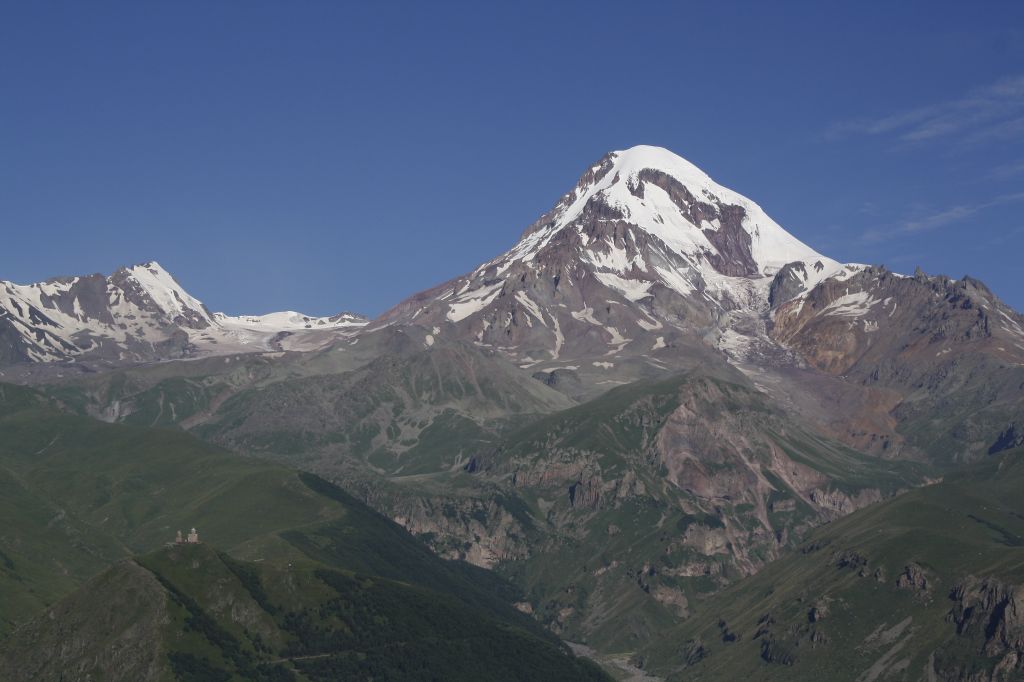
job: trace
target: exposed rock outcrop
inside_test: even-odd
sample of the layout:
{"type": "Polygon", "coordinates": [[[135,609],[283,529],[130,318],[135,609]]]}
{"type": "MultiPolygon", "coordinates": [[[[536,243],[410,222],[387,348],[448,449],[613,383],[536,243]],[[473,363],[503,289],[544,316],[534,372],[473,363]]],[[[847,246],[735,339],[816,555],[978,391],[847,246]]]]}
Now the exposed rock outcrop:
{"type": "Polygon", "coordinates": [[[957,635],[974,655],[988,658],[992,665],[975,666],[965,662],[962,657],[938,651],[934,659],[934,671],[944,680],[971,682],[999,682],[1024,678],[1024,590],[1019,586],[992,579],[981,579],[971,576],[954,586],[949,596],[954,603],[946,619],[955,626],[957,635]]]}

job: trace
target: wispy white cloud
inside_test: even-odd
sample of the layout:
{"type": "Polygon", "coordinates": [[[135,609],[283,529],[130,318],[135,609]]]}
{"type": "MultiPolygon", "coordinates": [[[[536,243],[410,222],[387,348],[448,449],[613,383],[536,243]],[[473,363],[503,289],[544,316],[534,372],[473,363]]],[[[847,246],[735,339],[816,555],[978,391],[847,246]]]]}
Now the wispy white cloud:
{"type": "Polygon", "coordinates": [[[835,123],[826,132],[827,137],[834,139],[858,136],[887,136],[909,143],[955,137],[965,144],[974,145],[1017,137],[1024,131],[1024,74],[1003,79],[958,98],[892,114],[883,117],[854,119],[835,123]]]}
{"type": "Polygon", "coordinates": [[[961,221],[974,215],[983,209],[985,205],[975,205],[971,206],[956,206],[927,216],[919,219],[904,222],[898,231],[903,233],[912,233],[932,230],[943,226],[961,221]]]}
{"type": "Polygon", "coordinates": [[[1017,192],[997,196],[988,201],[979,203],[958,205],[911,219],[905,221],[887,229],[873,228],[862,233],[861,238],[862,242],[875,243],[902,236],[931,231],[952,224],[958,223],[973,217],[987,209],[1013,203],[1024,202],[1024,192],[1017,192]]]}
{"type": "Polygon", "coordinates": [[[999,179],[1006,179],[1024,173],[1024,159],[1018,161],[1001,165],[993,168],[990,174],[991,177],[999,179]]]}

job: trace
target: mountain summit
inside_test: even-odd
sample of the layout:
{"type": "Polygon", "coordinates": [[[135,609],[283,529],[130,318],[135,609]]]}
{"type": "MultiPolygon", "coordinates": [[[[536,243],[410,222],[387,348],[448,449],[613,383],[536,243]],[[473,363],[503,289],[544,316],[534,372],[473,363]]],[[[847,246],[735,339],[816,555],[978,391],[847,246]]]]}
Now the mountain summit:
{"type": "Polygon", "coordinates": [[[767,314],[774,278],[782,272],[787,286],[774,288],[775,297],[798,295],[823,279],[856,271],[820,254],[785,231],[753,201],[718,184],[693,164],[665,149],[648,145],[610,153],[586,170],[574,188],[524,232],[516,246],[467,274],[407,300],[383,316],[384,324],[411,323],[434,328],[505,354],[521,366],[550,370],[559,362],[585,360],[590,369],[608,370],[626,357],[654,358],[649,367],[658,368],[657,352],[674,344],[707,346],[706,337],[732,327],[728,317],[767,314]]]}
{"type": "MultiPolygon", "coordinates": [[[[523,239],[510,253],[527,260],[559,232],[568,228],[581,234],[592,220],[621,221],[624,235],[633,227],[660,241],[674,255],[687,260],[694,266],[707,265],[722,275],[755,277],[773,275],[785,264],[796,261],[821,262],[834,271],[837,265],[795,238],[777,224],[753,201],[715,182],[695,165],[664,148],[651,146],[636,146],[624,151],[610,152],[583,176],[573,191],[563,197],[552,213],[528,230],[523,239]]],[[[614,267],[615,263],[601,258],[599,265],[614,267]]]]}

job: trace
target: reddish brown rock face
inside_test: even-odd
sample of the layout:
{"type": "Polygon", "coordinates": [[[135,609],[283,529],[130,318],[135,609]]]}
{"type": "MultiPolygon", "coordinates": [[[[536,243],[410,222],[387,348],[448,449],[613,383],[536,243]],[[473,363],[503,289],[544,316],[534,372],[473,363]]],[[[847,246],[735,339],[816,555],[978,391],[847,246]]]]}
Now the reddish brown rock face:
{"type": "Polygon", "coordinates": [[[742,226],[747,211],[741,206],[724,204],[716,197],[706,196],[700,201],[682,183],[665,172],[649,169],[645,169],[638,174],[635,183],[630,186],[630,191],[639,197],[644,198],[644,187],[648,183],[665,191],[673,202],[693,225],[699,226],[714,221],[719,223],[718,229],[703,228],[701,232],[715,248],[707,252],[708,260],[718,273],[734,277],[758,277],[760,273],[751,251],[752,237],[742,226]]]}
{"type": "Polygon", "coordinates": [[[860,448],[890,456],[921,456],[922,450],[933,457],[973,457],[998,447],[999,435],[1010,428],[1024,396],[1024,318],[1000,302],[985,286],[969,277],[955,282],[943,277],[904,277],[879,268],[868,268],[844,280],[825,280],[805,295],[783,303],[772,312],[771,337],[796,352],[813,368],[837,377],[835,407],[843,413],[831,419],[843,439],[860,448]],[[915,433],[909,425],[937,418],[950,439],[947,452],[929,449],[938,437],[936,431],[915,433]],[[908,446],[907,433],[916,437],[908,446]]]}
{"type": "Polygon", "coordinates": [[[869,268],[844,281],[826,280],[803,297],[787,302],[774,311],[772,337],[797,350],[814,366],[833,374],[881,375],[879,368],[886,363],[903,365],[905,374],[945,361],[944,355],[969,351],[1003,354],[1008,358],[1024,359],[1024,349],[1019,345],[1024,339],[1020,333],[1021,317],[996,299],[982,284],[967,278],[956,282],[940,277],[905,277],[881,269],[869,268]]]}

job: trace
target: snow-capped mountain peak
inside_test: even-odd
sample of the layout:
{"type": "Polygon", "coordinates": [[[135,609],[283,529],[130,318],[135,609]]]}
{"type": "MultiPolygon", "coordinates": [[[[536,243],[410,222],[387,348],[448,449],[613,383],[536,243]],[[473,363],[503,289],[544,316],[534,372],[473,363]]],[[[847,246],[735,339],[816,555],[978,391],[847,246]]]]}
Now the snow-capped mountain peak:
{"type": "Polygon", "coordinates": [[[189,294],[174,278],[171,274],[156,261],[151,261],[122,269],[128,277],[135,282],[168,316],[173,316],[183,315],[189,316],[197,314],[209,319],[209,314],[202,302],[189,294]]]}
{"type": "Polygon", "coordinates": [[[787,263],[801,261],[811,264],[821,261],[824,270],[834,272],[840,265],[821,255],[785,231],[753,201],[717,183],[695,165],[664,148],[642,145],[608,154],[585,174],[572,192],[564,196],[547,220],[531,229],[509,254],[527,260],[562,230],[586,220],[588,212],[625,221],[655,237],[678,255],[691,260],[705,259],[723,274],[753,277],[773,275],[787,263]]]}
{"type": "MultiPolygon", "coordinates": [[[[422,326],[426,345],[443,336],[493,349],[524,367],[573,358],[597,358],[588,363],[603,369],[626,357],[652,358],[680,339],[703,344],[727,337],[734,346],[747,343],[724,333],[743,327],[743,338],[762,338],[770,310],[808,291],[825,278],[844,276],[842,265],[819,254],[780,227],[755,202],[719,184],[693,164],[661,147],[640,146],[608,153],[585,171],[579,181],[506,252],[466,275],[407,299],[369,328],[396,323],[422,326]]],[[[231,316],[210,311],[157,262],[152,261],[118,270],[114,275],[65,278],[28,286],[0,283],[0,333],[11,327],[17,334],[0,334],[0,361],[49,360],[86,357],[128,361],[265,350],[313,349],[365,328],[367,320],[347,313],[323,319],[289,311],[252,316],[231,316]]]]}
{"type": "Polygon", "coordinates": [[[205,329],[213,323],[210,313],[200,301],[191,295],[175,280],[173,276],[156,261],[150,261],[145,263],[119,269],[109,280],[112,286],[110,303],[112,307],[133,306],[155,313],[161,314],[174,324],[194,329],[205,329]]]}
{"type": "Polygon", "coordinates": [[[45,362],[85,358],[116,362],[132,362],[209,354],[315,348],[330,342],[334,334],[347,334],[365,325],[368,320],[349,313],[320,318],[289,311],[258,316],[231,316],[210,312],[200,300],[191,295],[156,260],[120,269],[110,276],[96,275],[57,278],[24,286],[0,280],[0,363],[30,361],[45,362]]]}
{"type": "Polygon", "coordinates": [[[597,367],[613,366],[616,358],[656,355],[680,334],[691,340],[713,337],[742,320],[761,339],[771,302],[785,301],[843,270],[843,265],[820,254],[784,230],[753,201],[715,182],[695,165],[661,147],[639,146],[609,153],[586,170],[573,189],[528,229],[510,250],[461,277],[409,299],[384,315],[382,323],[408,323],[451,330],[454,335],[497,350],[522,366],[546,365],[568,357],[599,356],[597,367]],[[777,273],[786,274],[785,285],[771,287],[777,273]]]}

